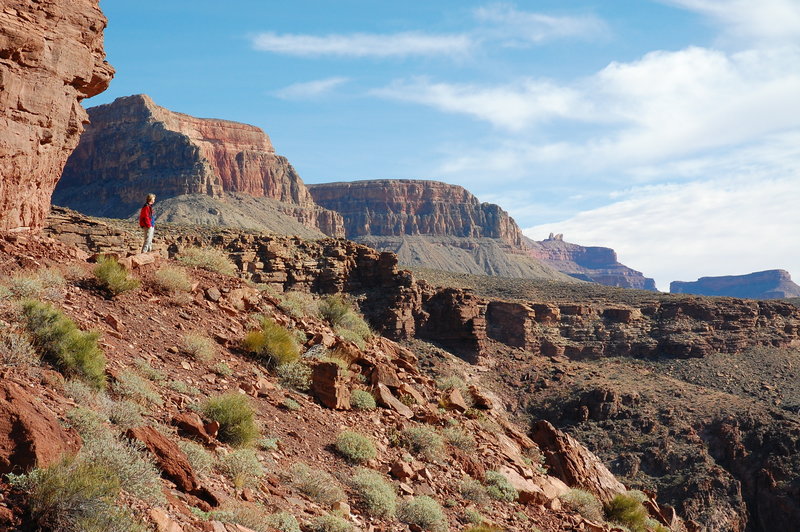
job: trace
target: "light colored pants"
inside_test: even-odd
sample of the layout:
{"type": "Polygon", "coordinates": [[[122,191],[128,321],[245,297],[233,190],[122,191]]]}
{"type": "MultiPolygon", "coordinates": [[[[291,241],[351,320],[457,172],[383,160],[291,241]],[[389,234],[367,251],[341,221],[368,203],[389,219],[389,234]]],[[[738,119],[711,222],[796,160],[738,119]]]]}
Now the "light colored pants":
{"type": "Polygon", "coordinates": [[[142,249],[143,253],[152,251],[152,242],[154,234],[154,227],[150,227],[148,228],[142,228],[145,232],[145,240],[142,249]]]}

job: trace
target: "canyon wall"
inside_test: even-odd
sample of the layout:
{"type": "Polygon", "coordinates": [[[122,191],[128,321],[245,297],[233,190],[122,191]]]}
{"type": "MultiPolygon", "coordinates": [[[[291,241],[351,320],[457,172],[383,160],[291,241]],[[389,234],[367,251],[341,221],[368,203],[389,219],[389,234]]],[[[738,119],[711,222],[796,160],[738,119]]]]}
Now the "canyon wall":
{"type": "Polygon", "coordinates": [[[106,20],[96,0],[52,0],[37,2],[18,0],[5,0],[0,11],[0,177],[0,230],[42,227],[49,210],[51,195],[68,157],[77,144],[87,118],[80,101],[106,90],[115,70],[104,60],[103,37],[106,20]]]}
{"type": "Polygon", "coordinates": [[[789,273],[784,270],[769,270],[742,275],[711,277],[703,277],[694,282],[673,281],[670,285],[670,292],[711,296],[723,296],[760,299],[774,299],[800,297],[800,286],[793,282],[789,273]]]}

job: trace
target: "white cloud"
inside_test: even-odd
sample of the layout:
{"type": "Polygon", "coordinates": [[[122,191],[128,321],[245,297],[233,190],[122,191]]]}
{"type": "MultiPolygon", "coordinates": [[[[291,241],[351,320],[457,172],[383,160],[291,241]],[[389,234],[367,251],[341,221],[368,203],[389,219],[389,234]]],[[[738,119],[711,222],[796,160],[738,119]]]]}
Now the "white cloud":
{"type": "Polygon", "coordinates": [[[363,33],[320,36],[296,34],[277,34],[272,32],[260,33],[251,39],[253,46],[256,50],[300,56],[324,56],[328,55],[358,57],[392,57],[446,55],[464,55],[475,45],[471,38],[465,35],[432,35],[416,32],[389,34],[367,34],[363,33]]]}
{"type": "Polygon", "coordinates": [[[318,97],[349,81],[349,78],[343,77],[333,77],[323,79],[297,83],[290,85],[279,90],[274,93],[277,96],[284,99],[309,99],[318,97]]]}
{"type": "Polygon", "coordinates": [[[483,23],[482,33],[486,38],[499,41],[509,46],[525,46],[559,38],[574,37],[585,39],[590,39],[607,35],[609,30],[605,22],[598,18],[590,15],[578,16],[556,16],[539,13],[522,11],[516,9],[513,4],[503,3],[496,3],[488,6],[479,8],[474,11],[476,19],[483,23]]]}

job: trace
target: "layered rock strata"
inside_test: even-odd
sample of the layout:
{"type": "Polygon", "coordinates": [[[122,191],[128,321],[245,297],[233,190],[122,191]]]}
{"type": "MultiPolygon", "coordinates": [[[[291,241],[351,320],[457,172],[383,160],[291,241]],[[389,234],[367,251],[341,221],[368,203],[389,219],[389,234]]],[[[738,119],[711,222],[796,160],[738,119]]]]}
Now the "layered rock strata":
{"type": "Polygon", "coordinates": [[[551,234],[546,240],[536,241],[525,238],[525,243],[530,255],[540,260],[562,272],[579,279],[605,285],[655,291],[656,287],[654,279],[647,278],[640,272],[632,269],[618,262],[617,254],[613,249],[596,246],[583,246],[564,241],[562,234],[551,234]]]}
{"type": "Polygon", "coordinates": [[[147,95],[136,95],[116,99],[113,103],[88,109],[91,123],[64,169],[63,177],[53,197],[54,203],[64,205],[92,215],[115,217],[127,217],[141,205],[146,193],[155,193],[159,199],[196,194],[222,199],[226,193],[243,193],[251,196],[268,198],[287,204],[287,209],[303,223],[332,236],[344,236],[341,217],[316,206],[300,177],[285,157],[277,155],[268,136],[255,126],[224,120],[198,118],[168,110],[157,105],[147,95]]]}
{"type": "Polygon", "coordinates": [[[793,282],[789,273],[784,270],[768,270],[742,275],[711,277],[703,277],[693,282],[673,281],[670,285],[670,292],[675,293],[714,296],[722,296],[761,299],[774,299],[800,297],[800,286],[793,282]]]}
{"type": "Polygon", "coordinates": [[[79,102],[106,90],[115,70],[104,60],[103,37],[106,20],[96,0],[52,0],[41,2],[5,0],[0,11],[0,177],[0,230],[41,228],[50,206],[50,197],[70,154],[77,144],[88,116],[79,102]]]}

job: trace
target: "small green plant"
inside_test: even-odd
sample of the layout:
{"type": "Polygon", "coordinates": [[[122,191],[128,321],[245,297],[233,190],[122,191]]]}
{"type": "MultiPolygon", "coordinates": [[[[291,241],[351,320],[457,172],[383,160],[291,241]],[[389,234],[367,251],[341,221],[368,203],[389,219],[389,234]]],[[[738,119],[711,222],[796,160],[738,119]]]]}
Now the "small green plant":
{"type": "Polygon", "coordinates": [[[126,371],[117,376],[112,388],[114,393],[121,397],[128,399],[142,405],[149,405],[162,406],[163,402],[162,398],[149,381],[134,373],[126,371]]]}
{"type": "Polygon", "coordinates": [[[147,379],[158,383],[163,382],[166,378],[165,373],[153,367],[150,363],[143,359],[136,359],[134,362],[138,372],[147,379]]]}
{"type": "Polygon", "coordinates": [[[211,361],[216,356],[216,343],[205,335],[195,332],[191,332],[184,335],[182,341],[182,351],[200,362],[207,363],[211,361]]]}
{"type": "Polygon", "coordinates": [[[97,389],[105,387],[105,371],[106,359],[97,342],[100,333],[82,331],[62,312],[49,304],[36,301],[25,301],[22,306],[23,319],[35,349],[43,358],[51,363],[65,375],[78,377],[97,389]]]}
{"type": "Polygon", "coordinates": [[[335,479],[331,475],[324,471],[319,469],[314,469],[303,463],[297,462],[289,469],[289,479],[292,486],[299,491],[318,503],[326,506],[330,506],[337,502],[346,501],[346,495],[335,479]]]}
{"type": "Polygon", "coordinates": [[[273,529],[277,530],[280,532],[301,532],[299,524],[294,516],[287,512],[278,512],[265,517],[264,523],[273,529]]]}
{"type": "Polygon", "coordinates": [[[7,298],[19,300],[31,299],[52,301],[60,299],[62,295],[62,289],[66,282],[62,274],[58,270],[52,269],[41,269],[35,272],[31,273],[18,274],[5,281],[7,293],[7,298]]]}
{"type": "Polygon", "coordinates": [[[671,532],[670,528],[662,524],[656,520],[648,517],[644,523],[646,529],[653,532],[671,532]]]}
{"type": "Polygon", "coordinates": [[[233,375],[233,371],[226,362],[219,362],[212,367],[212,371],[217,374],[223,377],[229,377],[233,375]]]}
{"type": "Polygon", "coordinates": [[[203,269],[230,276],[234,276],[237,270],[236,267],[225,252],[216,248],[209,248],[189,247],[180,252],[177,259],[187,265],[203,269]]]}
{"type": "Polygon", "coordinates": [[[351,394],[351,406],[358,410],[374,410],[377,406],[374,396],[370,393],[364,390],[360,390],[356,389],[351,394]]]}
{"type": "Polygon", "coordinates": [[[312,370],[306,363],[295,361],[278,365],[275,369],[275,373],[279,381],[282,385],[302,392],[306,392],[311,389],[311,380],[312,370]]]}
{"type": "Polygon", "coordinates": [[[467,508],[464,512],[464,519],[468,522],[473,524],[478,525],[482,523],[484,519],[482,515],[478,511],[473,508],[467,508]]]}
{"type": "Polygon", "coordinates": [[[184,441],[182,440],[178,442],[179,448],[183,451],[196,473],[201,474],[205,474],[211,471],[215,461],[213,456],[200,444],[190,441],[184,441]]]}
{"type": "Polygon", "coordinates": [[[257,445],[259,449],[271,451],[279,449],[279,439],[272,437],[265,437],[258,440],[257,445]]]}
{"type": "Polygon", "coordinates": [[[595,522],[602,522],[604,517],[602,504],[599,501],[596,496],[589,492],[581,489],[572,489],[559,497],[570,509],[577,512],[585,518],[595,522]]]}
{"type": "Polygon", "coordinates": [[[256,485],[259,478],[263,476],[265,472],[255,452],[251,449],[238,449],[224,456],[220,461],[220,467],[223,472],[233,483],[236,488],[249,487],[256,485]]]}
{"type": "Polygon", "coordinates": [[[482,505],[489,503],[489,496],[485,487],[477,480],[469,477],[466,477],[458,483],[458,490],[462,497],[467,500],[482,505]]]}
{"type": "Polygon", "coordinates": [[[291,362],[298,360],[300,355],[297,341],[290,331],[269,318],[263,317],[260,322],[260,327],[247,333],[243,341],[243,348],[267,364],[274,366],[291,362]]]}
{"type": "Polygon", "coordinates": [[[309,530],[312,532],[350,532],[354,529],[351,523],[339,516],[330,514],[325,515],[316,517],[309,525],[309,530]]]}
{"type": "Polygon", "coordinates": [[[319,315],[324,319],[333,327],[335,332],[346,340],[351,341],[363,348],[364,344],[364,340],[372,336],[372,332],[369,326],[362,316],[353,308],[351,304],[340,295],[336,294],[322,298],[319,304],[319,315]]]}
{"type": "Polygon", "coordinates": [[[187,395],[199,395],[203,392],[199,388],[189,385],[183,381],[171,380],[166,383],[166,386],[170,389],[176,392],[187,395]]]}
{"type": "Polygon", "coordinates": [[[410,500],[402,502],[399,507],[397,513],[399,520],[410,525],[415,525],[423,530],[434,531],[447,531],[447,519],[439,503],[430,497],[424,495],[415,497],[410,500]]]}
{"type": "Polygon", "coordinates": [[[92,409],[84,407],[77,407],[68,411],[66,416],[69,425],[73,428],[85,439],[90,438],[96,435],[104,432],[108,430],[105,424],[108,420],[106,416],[92,409]]]}
{"type": "Polygon", "coordinates": [[[612,522],[620,524],[627,527],[633,532],[647,532],[647,528],[645,522],[649,514],[639,498],[629,492],[625,494],[617,494],[605,507],[605,514],[607,519],[612,522]]]}
{"type": "Polygon", "coordinates": [[[443,391],[448,391],[454,389],[458,389],[460,390],[465,388],[465,383],[460,377],[453,375],[449,376],[436,378],[435,381],[437,388],[443,391]]]}
{"type": "Polygon", "coordinates": [[[365,468],[358,468],[350,480],[350,484],[353,490],[357,500],[367,514],[374,517],[381,518],[389,518],[394,516],[396,511],[396,495],[392,486],[381,474],[376,471],[365,468]]]}
{"type": "Polygon", "coordinates": [[[220,440],[236,446],[246,446],[258,438],[259,432],[254,420],[255,413],[247,397],[238,393],[232,392],[224,395],[209,399],[202,407],[203,414],[208,418],[220,424],[219,435],[220,440]]]}
{"type": "Polygon", "coordinates": [[[340,325],[346,315],[352,311],[350,306],[341,295],[336,294],[325,297],[319,302],[319,310],[320,316],[332,326],[340,325]]]}
{"type": "Polygon", "coordinates": [[[443,453],[444,446],[444,442],[441,436],[434,430],[425,426],[414,426],[401,431],[399,435],[399,441],[400,445],[408,449],[412,454],[425,461],[434,462],[440,459],[443,453]]]}
{"type": "Polygon", "coordinates": [[[291,398],[287,398],[282,402],[282,406],[287,410],[292,411],[298,411],[302,409],[302,404],[291,398]]]}
{"type": "MultiPolygon", "coordinates": [[[[471,526],[464,530],[464,532],[505,532],[505,529],[501,528],[497,526],[486,524],[477,524],[479,525],[471,526]]],[[[541,532],[539,529],[534,527],[535,528],[526,528],[525,530],[528,532],[541,532]]]]}
{"type": "Polygon", "coordinates": [[[486,486],[488,495],[494,499],[507,502],[511,502],[516,501],[518,497],[518,493],[508,480],[502,473],[495,471],[487,471],[486,476],[486,486]]]}
{"type": "Polygon", "coordinates": [[[167,265],[162,267],[155,272],[153,279],[155,286],[159,289],[165,292],[182,292],[187,293],[191,291],[193,287],[193,281],[186,271],[182,268],[167,265]]]}
{"type": "Polygon", "coordinates": [[[374,445],[370,439],[363,435],[352,431],[344,431],[338,435],[334,444],[337,451],[347,460],[352,463],[358,464],[362,464],[377,457],[377,452],[374,445]]]}
{"type": "Polygon", "coordinates": [[[139,280],[131,277],[127,271],[123,268],[115,258],[107,256],[101,256],[98,260],[94,272],[98,285],[113,296],[138,288],[140,284],[139,280]]]}
{"type": "Polygon", "coordinates": [[[473,435],[457,427],[450,427],[443,430],[443,434],[446,441],[451,445],[468,453],[476,451],[477,445],[473,435]]]}
{"type": "Polygon", "coordinates": [[[317,315],[319,311],[319,304],[312,294],[306,292],[294,291],[286,291],[280,298],[280,308],[293,317],[298,318],[317,315]]]}
{"type": "Polygon", "coordinates": [[[36,352],[28,337],[25,335],[6,327],[0,326],[0,364],[24,370],[38,366],[40,362],[39,356],[36,352]]]}
{"type": "Polygon", "coordinates": [[[124,400],[122,401],[115,401],[108,407],[108,417],[111,422],[122,430],[142,425],[143,424],[142,411],[141,406],[131,401],[124,400]]]}

